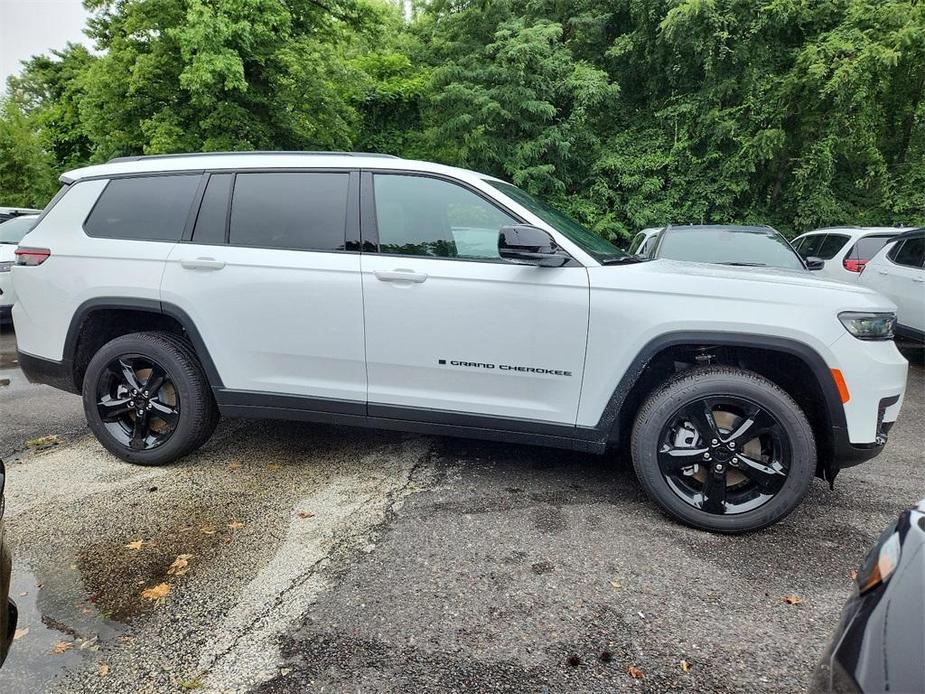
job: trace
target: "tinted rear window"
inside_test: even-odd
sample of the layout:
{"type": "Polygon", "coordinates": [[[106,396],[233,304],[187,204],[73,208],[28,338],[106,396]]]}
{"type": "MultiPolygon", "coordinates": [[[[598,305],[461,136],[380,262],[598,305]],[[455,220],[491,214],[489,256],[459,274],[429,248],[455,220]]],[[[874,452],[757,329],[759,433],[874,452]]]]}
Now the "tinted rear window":
{"type": "Polygon", "coordinates": [[[891,236],[868,236],[858,240],[849,253],[847,257],[856,260],[868,261],[881,250],[886,243],[893,237],[891,236]]]}
{"type": "Polygon", "coordinates": [[[237,245],[302,250],[344,250],[345,244],[346,220],[349,173],[240,173],[235,178],[230,224],[230,243],[237,245]]]}
{"type": "Polygon", "coordinates": [[[85,231],[90,235],[96,237],[152,241],[178,241],[181,237],[201,177],[198,173],[118,179],[113,179],[107,185],[84,224],[85,231]]]}

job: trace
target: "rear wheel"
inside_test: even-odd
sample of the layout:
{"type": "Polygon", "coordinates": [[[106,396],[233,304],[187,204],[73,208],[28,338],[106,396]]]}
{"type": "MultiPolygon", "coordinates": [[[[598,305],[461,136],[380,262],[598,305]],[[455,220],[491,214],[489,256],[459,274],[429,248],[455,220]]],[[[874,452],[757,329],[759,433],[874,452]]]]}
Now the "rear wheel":
{"type": "Polygon", "coordinates": [[[793,511],[809,489],[816,467],[816,449],[812,430],[803,412],[788,394],[772,382],[750,371],[727,367],[694,368],[676,376],[647,398],[636,419],[632,438],[633,464],[646,491],[669,515],[689,525],[711,531],[731,533],[751,531],[772,525],[793,511]]]}
{"type": "Polygon", "coordinates": [[[84,411],[91,429],[104,447],[127,462],[144,465],[157,465],[170,462],[198,448],[210,437],[218,421],[218,411],[208,383],[193,351],[178,337],[165,333],[152,332],[130,334],[116,338],[105,345],[91,359],[85,374],[83,386],[84,411]]]}

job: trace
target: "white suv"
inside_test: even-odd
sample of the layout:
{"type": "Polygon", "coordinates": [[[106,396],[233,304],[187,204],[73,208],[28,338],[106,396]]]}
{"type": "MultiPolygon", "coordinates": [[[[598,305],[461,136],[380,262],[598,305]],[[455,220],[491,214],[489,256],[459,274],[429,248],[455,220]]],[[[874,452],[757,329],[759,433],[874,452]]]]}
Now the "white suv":
{"type": "Polygon", "coordinates": [[[31,379],[82,393],[89,425],[106,448],[132,464],[163,464],[191,452],[207,440],[221,415],[284,418],[527,443],[600,453],[612,446],[628,445],[642,486],[669,514],[693,526],[723,532],[748,531],[775,523],[800,503],[815,473],[831,480],[840,468],[877,456],[902,405],[907,365],[890,340],[895,305],[874,291],[780,271],[634,259],[559,212],[509,183],[471,171],[377,155],[253,153],[134,157],[67,173],[65,187],[21,245],[13,275],[20,299],[13,311],[22,368],[31,379]]]}
{"type": "Polygon", "coordinates": [[[823,266],[818,271],[821,276],[845,282],[856,282],[866,263],[887,243],[898,234],[902,233],[903,229],[890,227],[834,227],[812,231],[799,236],[792,242],[794,249],[806,260],[813,258],[823,261],[823,266]]]}
{"type": "Polygon", "coordinates": [[[858,281],[862,285],[879,291],[898,305],[896,331],[899,336],[925,342],[925,228],[910,231],[895,237],[868,262],[858,281]]]}

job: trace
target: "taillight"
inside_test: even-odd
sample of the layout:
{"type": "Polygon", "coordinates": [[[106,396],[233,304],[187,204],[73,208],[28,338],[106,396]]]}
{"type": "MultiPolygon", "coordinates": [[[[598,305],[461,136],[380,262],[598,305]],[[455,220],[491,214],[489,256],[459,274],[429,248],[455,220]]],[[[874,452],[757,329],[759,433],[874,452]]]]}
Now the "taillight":
{"type": "Polygon", "coordinates": [[[846,258],[843,262],[843,267],[850,272],[854,272],[861,273],[865,266],[868,261],[866,260],[860,260],[848,259],[846,258]]]}
{"type": "Polygon", "coordinates": [[[51,254],[51,250],[46,248],[24,247],[19,247],[14,251],[18,266],[37,266],[43,263],[51,254]]]}

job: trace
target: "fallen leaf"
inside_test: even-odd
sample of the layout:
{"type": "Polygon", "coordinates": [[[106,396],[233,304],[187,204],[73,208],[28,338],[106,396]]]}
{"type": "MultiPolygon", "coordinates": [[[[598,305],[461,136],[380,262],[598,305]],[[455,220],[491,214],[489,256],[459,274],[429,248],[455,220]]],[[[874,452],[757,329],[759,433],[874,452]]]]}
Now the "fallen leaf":
{"type": "Polygon", "coordinates": [[[141,597],[148,600],[158,600],[166,598],[171,590],[171,586],[167,583],[161,583],[156,586],[146,589],[141,593],[141,597]]]}
{"type": "Polygon", "coordinates": [[[98,666],[98,676],[102,678],[102,677],[106,677],[109,672],[109,665],[104,662],[100,662],[98,666]]]}
{"type": "Polygon", "coordinates": [[[24,597],[28,595],[28,591],[26,591],[24,592],[19,593],[20,598],[21,597],[24,597]]]}
{"type": "Polygon", "coordinates": [[[214,526],[205,526],[201,528],[201,532],[208,535],[212,535],[216,533],[217,532],[214,526]]]}
{"type": "Polygon", "coordinates": [[[189,680],[180,682],[179,685],[182,689],[193,690],[203,687],[203,680],[201,676],[189,680]]]}
{"type": "Polygon", "coordinates": [[[783,598],[784,602],[790,605],[797,605],[803,603],[803,598],[795,594],[791,594],[786,596],[783,598]]]}
{"type": "Polygon", "coordinates": [[[690,668],[690,664],[685,660],[681,660],[680,663],[680,667],[683,672],[688,672],[690,668]]]}
{"type": "Polygon", "coordinates": [[[13,640],[18,640],[27,635],[30,629],[27,627],[23,628],[15,629],[13,640]]]}
{"type": "Polygon", "coordinates": [[[64,641],[58,643],[53,646],[52,651],[53,654],[60,654],[65,652],[69,650],[73,647],[73,643],[64,641]]]}
{"type": "Polygon", "coordinates": [[[232,462],[226,467],[230,470],[236,470],[240,469],[241,465],[241,464],[236,462],[232,462]]]}
{"type": "Polygon", "coordinates": [[[30,448],[42,449],[55,446],[61,443],[60,437],[56,435],[48,435],[46,436],[38,437],[26,441],[26,446],[30,448]]]}
{"type": "Polygon", "coordinates": [[[633,665],[630,665],[627,670],[627,673],[634,679],[640,679],[644,678],[644,674],[642,670],[637,667],[633,665]]]}
{"type": "Polygon", "coordinates": [[[308,511],[299,511],[298,514],[299,518],[305,519],[309,518],[314,517],[315,513],[308,511]]]}
{"type": "Polygon", "coordinates": [[[617,580],[613,580],[609,582],[613,589],[618,589],[622,588],[622,584],[618,581],[617,580]]]}
{"type": "Polygon", "coordinates": [[[858,576],[858,572],[855,568],[850,573],[850,577],[852,581],[856,581],[858,576]]]}
{"type": "Polygon", "coordinates": [[[245,525],[242,521],[234,520],[228,523],[228,527],[232,529],[239,529],[245,527],[245,525]]]}
{"type": "Polygon", "coordinates": [[[190,554],[179,554],[169,568],[167,572],[170,575],[180,576],[185,574],[189,568],[189,560],[193,558],[194,555],[190,554]]]}
{"type": "Polygon", "coordinates": [[[132,541],[125,545],[124,547],[131,550],[137,550],[141,548],[144,543],[140,538],[139,540],[132,541]]]}
{"type": "Polygon", "coordinates": [[[280,464],[272,463],[267,466],[269,470],[278,470],[282,467],[280,464]]]}

